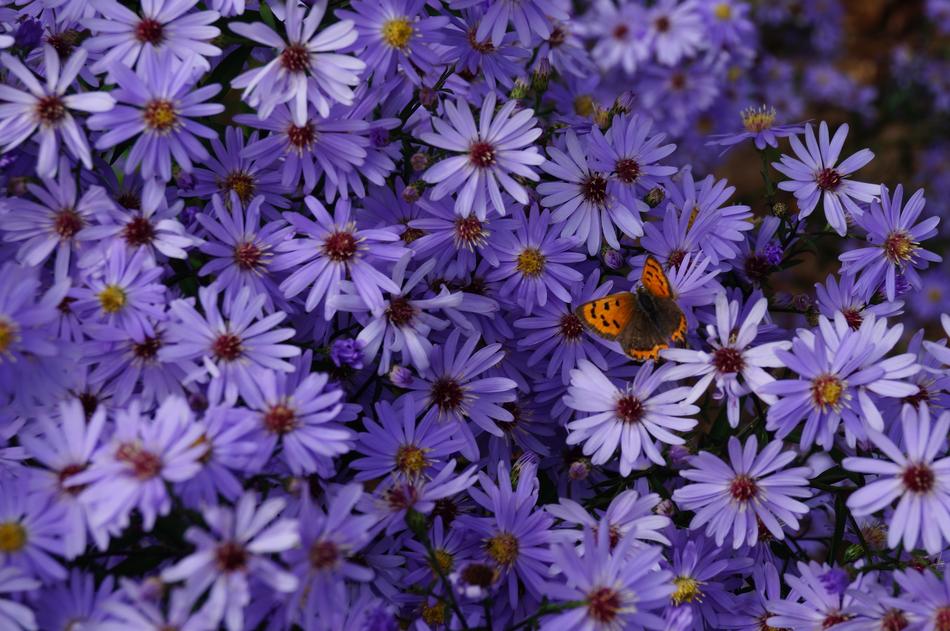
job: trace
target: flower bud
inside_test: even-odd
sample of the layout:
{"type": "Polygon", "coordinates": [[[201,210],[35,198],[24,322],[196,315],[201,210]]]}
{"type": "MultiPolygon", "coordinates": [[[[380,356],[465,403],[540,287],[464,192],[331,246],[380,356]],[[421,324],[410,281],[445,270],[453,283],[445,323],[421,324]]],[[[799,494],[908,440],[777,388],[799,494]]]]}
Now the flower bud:
{"type": "Polygon", "coordinates": [[[403,388],[408,388],[413,382],[413,377],[411,372],[407,367],[395,365],[389,370],[389,378],[392,383],[398,387],[403,388]]]}
{"type": "Polygon", "coordinates": [[[644,200],[651,208],[655,208],[665,199],[665,191],[660,187],[655,187],[648,192],[644,200]]]}

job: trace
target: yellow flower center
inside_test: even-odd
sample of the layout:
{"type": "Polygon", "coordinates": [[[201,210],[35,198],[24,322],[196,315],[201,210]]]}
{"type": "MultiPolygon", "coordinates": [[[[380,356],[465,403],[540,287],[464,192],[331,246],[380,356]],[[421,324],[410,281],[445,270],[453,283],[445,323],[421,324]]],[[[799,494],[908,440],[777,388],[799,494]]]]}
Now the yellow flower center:
{"type": "Polygon", "coordinates": [[[12,323],[6,320],[0,319],[0,353],[7,351],[16,339],[16,329],[12,323]]]}
{"type": "Polygon", "coordinates": [[[0,552],[7,553],[17,552],[21,550],[25,547],[27,540],[27,534],[24,528],[17,522],[0,523],[0,552]]]}
{"type": "Polygon", "coordinates": [[[147,103],[143,111],[143,116],[147,127],[157,132],[162,133],[169,131],[177,122],[177,115],[173,103],[165,99],[153,99],[147,103]]]}
{"type": "Polygon", "coordinates": [[[512,533],[503,532],[489,539],[487,545],[487,550],[488,554],[494,561],[500,565],[512,565],[518,557],[519,551],[519,544],[517,539],[512,533]]]}
{"type": "Polygon", "coordinates": [[[824,409],[829,408],[837,408],[845,388],[845,384],[838,378],[832,375],[821,375],[813,380],[812,387],[812,393],[813,401],[817,407],[824,409]]]}
{"type": "Polygon", "coordinates": [[[534,278],[540,276],[545,267],[545,256],[536,248],[529,247],[522,251],[518,257],[516,266],[517,270],[525,276],[534,278]]]}
{"type": "Polygon", "coordinates": [[[101,306],[104,312],[109,313],[115,313],[121,310],[127,304],[127,296],[123,289],[115,285],[109,285],[98,294],[98,296],[101,306]]]}
{"type": "Polygon", "coordinates": [[[690,603],[694,601],[701,601],[702,596],[702,592],[700,588],[702,582],[696,579],[685,576],[675,577],[673,582],[676,587],[675,591],[671,597],[672,602],[677,606],[683,603],[690,603]]]}
{"type": "Polygon", "coordinates": [[[444,549],[437,549],[434,554],[436,563],[439,569],[442,573],[447,575],[452,569],[454,565],[454,560],[452,555],[444,549]]]}
{"type": "Polygon", "coordinates": [[[574,109],[576,114],[586,117],[594,114],[595,106],[593,98],[589,95],[578,95],[574,100],[574,109]]]}
{"type": "Polygon", "coordinates": [[[744,110],[741,113],[743,124],[746,130],[752,133],[757,133],[771,128],[775,121],[776,115],[775,109],[771,107],[767,107],[763,105],[757,108],[751,107],[744,110]]]}
{"type": "Polygon", "coordinates": [[[732,10],[730,5],[726,2],[722,2],[715,6],[713,12],[715,17],[720,20],[724,21],[730,19],[732,15],[732,10]]]}
{"type": "Polygon", "coordinates": [[[897,230],[890,233],[886,238],[883,246],[886,258],[892,263],[899,264],[909,261],[913,258],[915,250],[918,249],[918,244],[909,233],[903,230],[897,230]]]}
{"type": "Polygon", "coordinates": [[[414,32],[414,30],[408,19],[404,17],[390,19],[384,22],[381,31],[382,37],[386,44],[393,48],[402,49],[407,46],[414,32]]]}
{"type": "Polygon", "coordinates": [[[421,608],[421,617],[424,622],[430,626],[439,626],[445,623],[446,616],[445,613],[445,605],[440,602],[436,602],[431,605],[423,604],[421,608]]]}
{"type": "MultiPolygon", "coordinates": [[[[942,296],[942,291],[938,288],[932,288],[927,292],[927,296],[930,301],[936,303],[940,303],[942,296]]],[[[3,349],[2,338],[0,338],[0,351],[4,350],[3,349]]],[[[0,323],[0,327],[2,327],[2,323],[0,323]]]]}
{"type": "Polygon", "coordinates": [[[398,448],[395,459],[397,468],[401,473],[411,476],[418,476],[430,464],[425,456],[426,450],[413,445],[403,445],[398,448]]]}

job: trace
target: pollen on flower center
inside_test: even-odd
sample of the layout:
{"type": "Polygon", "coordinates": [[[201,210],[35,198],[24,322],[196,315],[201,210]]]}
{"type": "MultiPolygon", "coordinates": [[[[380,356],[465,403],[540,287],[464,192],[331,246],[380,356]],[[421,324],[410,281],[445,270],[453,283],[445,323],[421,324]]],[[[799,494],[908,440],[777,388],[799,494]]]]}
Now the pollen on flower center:
{"type": "Polygon", "coordinates": [[[146,336],[142,342],[137,342],[132,344],[132,353],[137,359],[145,361],[154,359],[162,345],[161,339],[157,337],[152,337],[146,336]]]}
{"type": "Polygon", "coordinates": [[[0,354],[8,350],[16,338],[16,327],[10,322],[4,319],[0,319],[0,354]]]}
{"type": "Polygon", "coordinates": [[[160,22],[152,18],[144,18],[137,25],[135,31],[135,36],[138,41],[144,44],[147,43],[154,46],[159,44],[164,40],[163,26],[160,22]]]}
{"type": "Polygon", "coordinates": [[[840,379],[833,375],[825,374],[817,377],[812,381],[811,392],[813,401],[815,405],[823,410],[828,408],[837,409],[840,405],[840,400],[844,391],[845,385],[840,379]]]}
{"type": "Polygon", "coordinates": [[[758,492],[758,487],[755,481],[749,476],[745,474],[740,474],[733,479],[730,485],[730,493],[733,498],[740,502],[747,502],[756,496],[758,492]]]}
{"type": "Polygon", "coordinates": [[[385,313],[388,321],[393,325],[399,327],[403,327],[409,325],[415,317],[416,311],[408,299],[400,296],[394,296],[390,301],[385,313]]]}
{"type": "Polygon", "coordinates": [[[673,268],[678,268],[681,263],[685,260],[686,254],[685,250],[679,249],[673,249],[669,254],[667,258],[667,265],[668,269],[673,268]]]}
{"type": "Polygon", "coordinates": [[[507,566],[512,564],[517,560],[519,553],[519,544],[518,540],[513,534],[506,532],[502,532],[489,539],[486,546],[488,555],[498,564],[507,566]]]}
{"type": "MultiPolygon", "coordinates": [[[[889,609],[881,619],[881,623],[880,627],[881,631],[902,631],[910,624],[903,612],[896,609],[889,609]]],[[[943,628],[950,630],[949,626],[943,628]]],[[[950,608],[946,610],[950,613],[950,608]]],[[[950,622],[950,616],[947,621],[950,622]]]]}
{"type": "Polygon", "coordinates": [[[301,126],[291,124],[287,129],[288,142],[300,153],[311,148],[316,139],[316,131],[311,123],[309,122],[301,126]]]}
{"type": "Polygon", "coordinates": [[[54,126],[65,118],[66,112],[65,104],[59,96],[55,95],[49,95],[38,99],[35,106],[35,113],[38,120],[43,124],[47,126],[54,126]]]}
{"type": "Polygon", "coordinates": [[[618,418],[625,423],[637,423],[642,419],[645,413],[645,409],[641,400],[631,395],[624,395],[618,399],[616,406],[616,413],[618,418]]]}
{"type": "Polygon", "coordinates": [[[0,552],[7,553],[17,552],[23,549],[26,545],[28,537],[26,531],[20,523],[16,522],[5,522],[0,524],[0,552]]]}
{"type": "Polygon", "coordinates": [[[412,484],[399,483],[395,485],[386,491],[385,496],[386,502],[393,511],[405,510],[414,506],[419,499],[419,490],[412,484]]]}
{"type": "MultiPolygon", "coordinates": [[[[453,569],[454,563],[454,559],[451,553],[443,549],[438,549],[434,551],[435,565],[442,573],[447,575],[453,569]]],[[[437,569],[433,566],[433,570],[437,569]]],[[[432,565],[431,560],[429,565],[432,565]]]]}
{"type": "Polygon", "coordinates": [[[231,171],[224,180],[221,187],[224,191],[234,191],[243,204],[251,200],[256,188],[256,182],[254,176],[244,171],[231,171]]]}
{"type": "Polygon", "coordinates": [[[816,180],[818,187],[823,190],[829,190],[834,191],[838,187],[842,180],[842,176],[835,170],[831,168],[825,168],[816,174],[816,180]]]}
{"type": "Polygon", "coordinates": [[[758,133],[771,128],[775,121],[776,115],[776,110],[772,107],[768,107],[764,105],[759,107],[751,107],[744,109],[741,113],[742,122],[746,130],[751,133],[758,133]]]}
{"type": "Polygon", "coordinates": [[[242,343],[240,337],[232,333],[224,333],[216,338],[212,344],[211,350],[215,358],[226,361],[233,361],[239,358],[243,353],[242,343]]]}
{"type": "Polygon", "coordinates": [[[97,295],[102,309],[106,313],[116,313],[122,310],[127,302],[127,296],[125,291],[117,285],[113,284],[107,286],[97,295]]]}
{"type": "Polygon", "coordinates": [[[426,457],[426,450],[414,445],[402,445],[397,450],[395,458],[396,468],[405,475],[414,476],[421,474],[430,463],[426,457]]]}
{"type": "Polygon", "coordinates": [[[587,607],[589,616],[598,623],[609,624],[615,620],[621,608],[621,603],[619,595],[616,590],[608,587],[600,587],[588,593],[587,598],[587,607]]]}
{"type": "Polygon", "coordinates": [[[822,629],[829,629],[838,624],[848,621],[851,617],[850,615],[835,611],[827,614],[822,622],[822,629]]]}
{"type": "Polygon", "coordinates": [[[438,406],[441,412],[449,412],[457,410],[461,405],[464,399],[464,391],[461,385],[455,380],[449,377],[441,377],[433,382],[431,389],[430,397],[433,403],[438,406]]]}
{"type": "Polygon", "coordinates": [[[491,53],[496,50],[489,37],[484,41],[479,41],[476,37],[477,29],[474,27],[469,29],[467,36],[468,42],[471,48],[475,51],[482,54],[491,53]]]}
{"type": "Polygon", "coordinates": [[[935,481],[935,476],[933,470],[927,465],[921,463],[919,464],[912,464],[905,468],[902,475],[902,480],[905,487],[909,490],[916,493],[927,493],[933,489],[935,481]]]}
{"type": "Polygon", "coordinates": [[[718,348],[714,354],[712,360],[713,365],[719,373],[738,373],[744,369],[744,359],[740,351],[732,347],[726,347],[718,348]]]}
{"type": "Polygon", "coordinates": [[[613,38],[619,41],[625,41],[629,35],[630,30],[628,25],[621,23],[613,27],[612,34],[613,38]]]}
{"type": "Polygon", "coordinates": [[[338,545],[332,541],[324,540],[318,540],[311,545],[308,555],[311,566],[318,570],[327,570],[336,566],[341,556],[341,552],[338,545]]]}
{"type": "Polygon", "coordinates": [[[414,30],[409,20],[405,17],[400,17],[387,20],[383,24],[381,31],[383,41],[392,48],[401,49],[405,48],[408,44],[414,32],[414,30]]]}
{"type": "Polygon", "coordinates": [[[480,247],[484,244],[489,233],[484,229],[481,222],[474,215],[469,217],[457,218],[454,225],[454,237],[457,247],[461,246],[465,247],[471,251],[476,247],[480,247]]]}
{"type": "Polygon", "coordinates": [[[166,99],[152,99],[146,103],[143,112],[143,118],[146,125],[149,129],[161,134],[170,131],[178,122],[178,116],[173,103],[166,99]]]}
{"type": "Polygon", "coordinates": [[[945,606],[937,609],[934,618],[935,622],[934,631],[950,631],[950,607],[945,606]]]}
{"type": "Polygon", "coordinates": [[[304,46],[300,44],[293,44],[286,47],[280,56],[280,62],[283,68],[290,72],[304,72],[310,68],[310,58],[308,49],[304,46]]]}
{"type": "Polygon", "coordinates": [[[595,205],[601,205],[607,200],[607,179],[598,173],[593,173],[583,180],[580,185],[583,198],[588,202],[595,205]]]}
{"type": "Polygon", "coordinates": [[[730,5],[725,2],[721,2],[714,7],[713,14],[717,19],[725,21],[730,19],[732,15],[732,9],[730,5]]]}
{"type": "Polygon", "coordinates": [[[297,426],[297,419],[294,409],[285,404],[280,403],[270,407],[264,414],[263,423],[266,430],[272,433],[280,435],[288,433],[294,430],[297,426]]]}
{"type": "Polygon", "coordinates": [[[888,235],[884,242],[883,247],[886,258],[892,263],[899,264],[912,260],[915,252],[918,248],[918,244],[909,233],[903,230],[895,230],[888,235]]]}
{"type": "Polygon", "coordinates": [[[559,329],[561,337],[568,341],[575,341],[581,337],[583,333],[583,326],[579,318],[573,313],[562,315],[559,325],[559,329]]]}
{"type": "Polygon", "coordinates": [[[673,579],[676,589],[671,598],[674,604],[678,606],[683,603],[701,602],[702,598],[702,593],[701,588],[702,582],[694,578],[686,576],[680,576],[673,579]]]}
{"type": "Polygon", "coordinates": [[[137,216],[129,221],[123,229],[122,235],[126,243],[130,246],[135,247],[145,245],[151,243],[155,236],[154,226],[145,218],[141,216],[137,216]]]}
{"type": "Polygon", "coordinates": [[[516,269],[523,275],[530,278],[538,278],[542,273],[545,266],[545,256],[537,248],[529,247],[523,250],[519,255],[517,259],[516,269]]]}
{"type": "Polygon", "coordinates": [[[352,258],[357,252],[357,240],[354,234],[346,230],[333,232],[325,238],[323,248],[324,253],[333,261],[338,262],[345,262],[352,258]]]}
{"type": "Polygon", "coordinates": [[[247,271],[257,270],[261,264],[265,252],[256,244],[252,242],[243,242],[235,246],[233,256],[235,264],[241,269],[247,271]]]}
{"type": "Polygon", "coordinates": [[[115,454],[116,460],[123,462],[131,466],[132,472],[139,480],[146,480],[156,477],[162,469],[162,462],[159,456],[145,449],[137,443],[128,442],[120,444],[115,454]]]}
{"type": "Polygon", "coordinates": [[[54,231],[62,240],[66,240],[75,236],[82,228],[84,224],[82,217],[74,210],[70,208],[64,208],[57,213],[54,219],[53,226],[54,231]]]}
{"type": "Polygon", "coordinates": [[[218,546],[215,551],[215,557],[218,567],[225,572],[230,572],[241,571],[246,567],[247,561],[247,553],[243,546],[236,542],[228,541],[218,546]]]}
{"type": "Polygon", "coordinates": [[[628,184],[636,182],[639,178],[641,174],[641,168],[639,163],[634,158],[622,158],[615,163],[615,171],[618,179],[622,182],[628,184]]]}
{"type": "Polygon", "coordinates": [[[495,164],[496,154],[494,146],[489,143],[483,141],[479,141],[472,144],[469,149],[469,159],[472,165],[479,168],[487,168],[495,164]]]}

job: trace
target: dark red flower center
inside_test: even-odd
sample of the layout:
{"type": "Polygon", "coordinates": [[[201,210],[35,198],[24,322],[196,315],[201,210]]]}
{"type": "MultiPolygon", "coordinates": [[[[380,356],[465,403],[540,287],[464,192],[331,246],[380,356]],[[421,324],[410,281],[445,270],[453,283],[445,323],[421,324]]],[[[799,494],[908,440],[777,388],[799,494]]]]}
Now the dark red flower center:
{"type": "Polygon", "coordinates": [[[606,587],[600,587],[589,593],[587,597],[588,616],[598,623],[607,624],[611,623],[616,619],[621,607],[621,603],[619,595],[614,589],[606,587]]]}
{"type": "Polygon", "coordinates": [[[626,423],[635,423],[640,421],[643,417],[645,413],[645,408],[641,400],[631,395],[624,395],[618,399],[616,406],[616,413],[619,419],[626,423]]]}
{"type": "Polygon", "coordinates": [[[154,478],[158,475],[162,468],[162,462],[159,456],[145,449],[137,443],[122,443],[118,448],[115,455],[116,460],[130,465],[133,473],[138,479],[143,480],[154,478]]]}
{"type": "Polygon", "coordinates": [[[932,469],[928,466],[921,463],[909,465],[904,471],[902,475],[902,480],[906,488],[911,491],[917,493],[927,493],[933,489],[935,481],[935,475],[932,469]]]}
{"type": "Polygon", "coordinates": [[[548,42],[551,47],[555,48],[565,43],[567,36],[567,32],[560,26],[555,26],[551,31],[551,33],[548,38],[548,42]]]}
{"type": "Polygon", "coordinates": [[[484,41],[477,40],[476,35],[477,29],[474,27],[468,30],[468,42],[472,49],[479,53],[484,54],[493,52],[495,50],[494,46],[491,42],[490,38],[488,38],[484,41]]]}
{"type": "Polygon", "coordinates": [[[601,205],[607,200],[607,181],[603,176],[598,173],[593,173],[586,177],[581,183],[581,192],[585,201],[595,205],[601,205]]]}
{"type": "Polygon", "coordinates": [[[736,500],[742,502],[747,502],[757,495],[758,489],[756,482],[749,476],[745,474],[740,474],[733,479],[730,485],[730,494],[736,500]]]}
{"type": "Polygon", "coordinates": [[[849,620],[852,616],[839,612],[832,612],[827,614],[822,622],[822,629],[829,629],[836,625],[849,620]]]}
{"type": "Polygon", "coordinates": [[[215,557],[218,567],[225,572],[233,572],[242,570],[246,567],[248,556],[245,548],[236,542],[228,541],[218,546],[215,551],[215,557]]]}
{"type": "Polygon", "coordinates": [[[162,23],[152,18],[143,18],[136,27],[135,32],[136,39],[143,44],[148,43],[154,46],[160,44],[163,40],[164,35],[162,23]]]}
{"type": "Polygon", "coordinates": [[[226,333],[217,337],[212,344],[212,352],[216,358],[225,361],[233,361],[239,358],[243,352],[241,338],[232,333],[226,333]]]}
{"type": "Polygon", "coordinates": [[[162,345],[162,340],[158,337],[154,337],[146,336],[142,342],[134,342],[132,345],[132,352],[133,356],[140,360],[152,360],[156,357],[158,352],[162,345]]]}
{"type": "Polygon", "coordinates": [[[636,182],[639,178],[641,173],[641,168],[638,162],[631,158],[622,158],[616,162],[615,168],[616,174],[619,180],[628,184],[636,182]]]}
{"type": "Polygon", "coordinates": [[[844,309],[842,312],[849,327],[853,330],[858,330],[863,322],[863,316],[859,310],[853,307],[844,309]]]}
{"type": "Polygon", "coordinates": [[[132,247],[136,247],[146,245],[152,242],[155,236],[155,231],[153,226],[147,218],[140,216],[136,216],[126,224],[122,231],[122,235],[127,244],[132,247]]]}
{"type": "MultiPolygon", "coordinates": [[[[889,609],[881,619],[881,623],[880,627],[881,631],[901,631],[909,626],[909,622],[902,611],[895,609],[889,609]]],[[[950,631],[950,626],[945,630],[950,631]]]]}
{"type": "Polygon", "coordinates": [[[950,606],[944,606],[937,609],[934,616],[934,627],[935,631],[950,631],[950,606]]]}
{"type": "Polygon", "coordinates": [[[670,252],[667,259],[667,269],[678,268],[680,264],[684,261],[686,254],[685,250],[679,249],[675,249],[670,252]]]}
{"type": "Polygon", "coordinates": [[[400,327],[409,325],[413,320],[416,313],[416,309],[411,304],[408,299],[400,296],[392,297],[386,311],[386,316],[389,322],[395,326],[400,327]]]}
{"type": "Polygon", "coordinates": [[[619,41],[624,41],[629,37],[630,30],[627,24],[621,23],[613,27],[612,34],[613,38],[619,41]]]}
{"type": "Polygon", "coordinates": [[[751,281],[760,283],[768,278],[773,268],[773,267],[766,257],[757,253],[753,253],[748,256],[744,263],[744,269],[747,276],[751,281]]]}
{"type": "Polygon", "coordinates": [[[419,491],[412,483],[398,483],[386,491],[385,496],[386,501],[392,510],[396,511],[409,509],[415,505],[419,498],[419,491]]]}
{"type": "Polygon", "coordinates": [[[462,579],[466,584],[485,588],[489,587],[494,581],[496,577],[496,570],[487,564],[479,563],[470,563],[461,571],[460,575],[462,579]]]}
{"type": "Polygon", "coordinates": [[[670,29],[671,24],[670,19],[666,16],[660,16],[655,20],[654,25],[655,29],[660,33],[664,33],[670,29]]]}
{"type": "Polygon", "coordinates": [[[319,571],[324,571],[335,567],[338,563],[341,557],[341,552],[337,544],[331,541],[325,540],[318,540],[311,545],[308,555],[311,566],[319,571]]]}
{"type": "Polygon", "coordinates": [[[277,404],[272,406],[264,413],[263,424],[267,431],[280,435],[288,433],[294,430],[297,425],[297,420],[295,412],[291,407],[283,404],[277,404]]]}
{"type": "Polygon", "coordinates": [[[244,171],[234,171],[229,173],[222,183],[221,188],[225,191],[231,191],[235,192],[242,203],[248,203],[252,198],[256,188],[256,181],[254,176],[244,171]]]}
{"type": "Polygon", "coordinates": [[[737,373],[743,370],[744,366],[744,359],[740,351],[731,347],[723,347],[716,350],[712,358],[712,362],[717,371],[721,373],[737,373]]]}
{"type": "Polygon", "coordinates": [[[84,224],[82,217],[74,210],[70,208],[66,208],[59,211],[55,216],[53,223],[53,228],[56,234],[63,240],[68,240],[75,236],[82,228],[84,224]]]}
{"type": "Polygon", "coordinates": [[[437,405],[441,412],[451,412],[457,410],[461,405],[464,399],[464,390],[461,385],[454,379],[450,377],[440,377],[433,382],[430,395],[432,402],[437,405]]]}
{"type": "Polygon", "coordinates": [[[474,215],[469,217],[459,218],[455,219],[454,231],[454,235],[457,245],[472,250],[476,247],[484,244],[488,233],[484,229],[481,222],[474,215]]]}
{"type": "Polygon", "coordinates": [[[472,144],[469,149],[469,156],[471,164],[479,168],[487,168],[491,166],[495,163],[495,149],[490,143],[479,141],[472,144]]]}
{"type": "Polygon", "coordinates": [[[263,258],[264,252],[258,245],[252,242],[245,242],[237,245],[234,250],[234,260],[236,265],[241,269],[247,271],[252,271],[258,269],[263,258]]]}
{"type": "Polygon", "coordinates": [[[580,319],[573,313],[562,315],[559,325],[560,334],[565,340],[572,341],[578,340],[582,335],[584,330],[580,319]]]}
{"type": "Polygon", "coordinates": [[[85,470],[88,466],[84,464],[73,463],[62,468],[57,475],[59,486],[62,491],[71,495],[78,495],[87,485],[66,486],[65,483],[71,477],[85,470]]]}
{"type": "Polygon", "coordinates": [[[884,242],[883,246],[885,257],[891,262],[897,264],[901,264],[913,259],[915,251],[918,249],[918,244],[913,238],[911,234],[904,230],[894,230],[888,234],[884,242]]]}
{"type": "Polygon", "coordinates": [[[833,191],[837,188],[843,178],[836,170],[829,168],[825,168],[816,175],[817,186],[823,190],[829,190],[833,191]]]}
{"type": "Polygon", "coordinates": [[[316,132],[313,125],[309,122],[301,126],[291,124],[287,130],[288,142],[296,149],[301,152],[310,149],[315,141],[316,137],[316,132]]]}
{"type": "Polygon", "coordinates": [[[304,72],[310,68],[310,57],[309,52],[306,47],[300,44],[292,44],[283,51],[280,56],[280,62],[283,68],[290,72],[304,72]]]}
{"type": "Polygon", "coordinates": [[[46,42],[57,52],[60,58],[66,58],[71,54],[79,40],[79,34],[76,30],[68,29],[58,33],[52,33],[46,38],[46,42]]]}
{"type": "Polygon", "coordinates": [[[66,106],[62,99],[56,95],[48,95],[38,99],[35,106],[35,112],[38,119],[42,124],[49,126],[55,125],[64,119],[66,114],[66,106]]]}
{"type": "Polygon", "coordinates": [[[348,231],[337,231],[330,234],[325,238],[323,248],[324,252],[332,261],[339,262],[349,261],[357,252],[357,240],[353,233],[348,231]]]}

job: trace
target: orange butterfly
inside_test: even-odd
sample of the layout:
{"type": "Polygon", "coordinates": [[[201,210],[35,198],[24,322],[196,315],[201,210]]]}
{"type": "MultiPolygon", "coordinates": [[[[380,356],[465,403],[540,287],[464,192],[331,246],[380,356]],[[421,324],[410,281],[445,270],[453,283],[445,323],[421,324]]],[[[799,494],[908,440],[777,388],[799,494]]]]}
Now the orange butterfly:
{"type": "Polygon", "coordinates": [[[684,342],[687,325],[685,315],[673,298],[669,282],[660,263],[653,256],[648,256],[641,277],[642,286],[635,292],[621,292],[587,302],[578,307],[575,313],[592,333],[609,340],[618,340],[626,353],[635,360],[657,359],[660,351],[669,347],[670,341],[684,342]]]}

